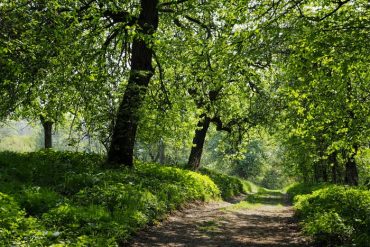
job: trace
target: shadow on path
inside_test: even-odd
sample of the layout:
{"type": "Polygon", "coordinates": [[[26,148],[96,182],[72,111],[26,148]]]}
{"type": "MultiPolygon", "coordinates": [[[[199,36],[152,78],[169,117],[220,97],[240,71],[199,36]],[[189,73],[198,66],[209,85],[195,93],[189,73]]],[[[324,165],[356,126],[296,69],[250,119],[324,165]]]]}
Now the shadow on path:
{"type": "Polygon", "coordinates": [[[268,205],[274,205],[278,206],[279,205],[290,206],[291,204],[287,195],[279,191],[270,191],[267,190],[254,194],[249,195],[244,198],[245,201],[252,203],[258,203],[268,205]]]}
{"type": "Polygon", "coordinates": [[[201,246],[253,246],[257,247],[268,246],[274,247],[283,246],[307,246],[305,239],[300,234],[297,225],[293,217],[293,212],[291,207],[287,206],[287,200],[284,194],[278,193],[263,192],[243,197],[230,203],[230,202],[213,203],[195,208],[188,209],[178,215],[172,216],[165,222],[162,225],[140,232],[137,237],[129,246],[201,246]],[[246,203],[249,207],[243,207],[246,203]]]}

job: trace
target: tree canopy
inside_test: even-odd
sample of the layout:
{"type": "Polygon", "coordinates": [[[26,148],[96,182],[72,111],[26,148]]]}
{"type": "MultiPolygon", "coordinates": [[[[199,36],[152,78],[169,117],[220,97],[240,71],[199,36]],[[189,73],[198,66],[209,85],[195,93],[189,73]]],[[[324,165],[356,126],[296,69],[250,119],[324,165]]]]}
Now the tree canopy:
{"type": "Polygon", "coordinates": [[[18,118],[41,121],[47,134],[55,124],[67,122],[74,130],[70,137],[72,144],[85,137],[96,137],[106,148],[109,167],[133,166],[134,150],[158,149],[158,155],[150,154],[155,161],[164,155],[165,147],[170,152],[180,149],[189,151],[188,165],[196,170],[200,167],[203,148],[207,143],[207,132],[227,138],[230,145],[228,152],[241,159],[254,148],[247,136],[259,129],[279,139],[297,172],[302,173],[308,171],[316,180],[343,180],[350,184],[358,184],[356,158],[369,144],[369,54],[366,43],[369,38],[369,4],[365,1],[241,1],[200,1],[196,0],[158,1],[141,0],[133,1],[70,0],[4,1],[0,4],[0,69],[1,119],[18,118]],[[215,134],[213,127],[227,134],[215,134]]]}

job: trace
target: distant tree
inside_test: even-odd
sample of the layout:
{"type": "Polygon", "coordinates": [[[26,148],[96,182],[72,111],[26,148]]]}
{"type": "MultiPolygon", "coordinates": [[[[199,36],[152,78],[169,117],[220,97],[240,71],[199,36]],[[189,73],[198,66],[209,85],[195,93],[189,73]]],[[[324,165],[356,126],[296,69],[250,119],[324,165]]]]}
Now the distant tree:
{"type": "Polygon", "coordinates": [[[368,50],[364,49],[366,41],[369,37],[368,28],[365,23],[369,20],[370,14],[366,1],[358,1],[328,2],[306,3],[298,6],[298,14],[302,18],[291,26],[294,35],[291,35],[289,47],[289,58],[285,57],[282,67],[285,82],[281,90],[287,105],[287,110],[283,116],[286,121],[285,128],[289,137],[293,140],[298,140],[297,144],[304,146],[302,155],[308,155],[312,161],[316,180],[328,180],[328,171],[331,166],[331,177],[333,181],[341,181],[338,177],[340,160],[344,168],[343,179],[345,183],[352,185],[358,185],[358,170],[355,157],[361,146],[366,145],[369,141],[370,122],[368,117],[370,113],[369,82],[369,73],[367,68],[369,61],[369,55],[368,50]]]}

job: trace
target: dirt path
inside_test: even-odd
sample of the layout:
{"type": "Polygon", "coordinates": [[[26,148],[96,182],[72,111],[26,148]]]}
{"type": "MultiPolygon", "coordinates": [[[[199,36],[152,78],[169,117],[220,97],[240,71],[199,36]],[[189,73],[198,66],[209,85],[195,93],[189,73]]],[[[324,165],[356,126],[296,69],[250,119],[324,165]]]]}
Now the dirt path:
{"type": "Polygon", "coordinates": [[[221,246],[253,246],[257,247],[264,246],[278,247],[283,246],[308,246],[307,242],[300,234],[296,222],[294,221],[292,208],[285,203],[285,195],[275,192],[270,193],[258,194],[247,196],[233,202],[218,202],[191,208],[172,216],[161,225],[139,233],[137,238],[129,246],[135,247],[150,246],[221,246]]]}

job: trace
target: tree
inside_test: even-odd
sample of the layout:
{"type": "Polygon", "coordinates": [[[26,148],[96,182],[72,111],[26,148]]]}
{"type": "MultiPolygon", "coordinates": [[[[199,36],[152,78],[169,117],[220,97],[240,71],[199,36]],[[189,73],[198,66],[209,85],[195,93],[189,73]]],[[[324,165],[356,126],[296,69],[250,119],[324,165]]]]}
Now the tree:
{"type": "Polygon", "coordinates": [[[332,181],[338,181],[338,172],[339,160],[341,160],[344,167],[344,182],[351,185],[358,185],[357,165],[355,161],[355,157],[360,147],[368,143],[369,121],[369,94],[369,74],[365,68],[369,61],[369,53],[363,49],[368,37],[368,33],[363,23],[369,20],[370,14],[365,1],[357,1],[353,3],[349,1],[342,2],[330,2],[327,8],[322,8],[322,2],[304,4],[299,6],[297,15],[301,16],[301,20],[294,23],[293,27],[295,34],[291,36],[291,42],[289,46],[289,57],[282,65],[285,83],[281,90],[284,91],[288,111],[284,117],[287,121],[285,125],[291,138],[300,139],[300,143],[305,145],[314,163],[313,169],[316,169],[316,178],[327,179],[326,171],[332,166],[332,181]],[[322,175],[317,175],[320,169],[322,175]],[[355,37],[356,42],[352,42],[355,37]]]}
{"type": "Polygon", "coordinates": [[[141,6],[140,14],[137,21],[138,27],[138,35],[134,38],[132,46],[131,70],[130,75],[123,99],[119,107],[112,138],[112,140],[108,154],[108,161],[113,166],[124,164],[128,166],[133,166],[133,153],[139,116],[137,114],[141,106],[145,96],[150,79],[154,73],[152,65],[152,61],[153,51],[149,42],[152,38],[158,26],[159,19],[158,12],[158,1],[148,0],[140,0],[141,6]]]}
{"type": "MultiPolygon", "coordinates": [[[[4,102],[2,109],[2,118],[12,117],[25,118],[32,121],[41,121],[44,128],[45,138],[45,147],[49,149],[52,145],[52,129],[55,124],[62,122],[67,113],[69,117],[74,116],[71,125],[77,126],[82,110],[86,120],[90,115],[97,115],[97,107],[88,107],[94,102],[102,101],[111,85],[122,78],[122,69],[107,69],[108,65],[112,65],[112,60],[121,61],[116,58],[117,50],[112,54],[109,44],[102,41],[106,37],[109,41],[110,36],[102,33],[101,26],[106,25],[99,20],[91,19],[91,15],[98,10],[100,6],[91,6],[92,2],[86,3],[78,1],[72,1],[70,5],[59,1],[20,1],[5,1],[1,6],[2,18],[4,22],[4,37],[0,41],[4,43],[4,51],[1,55],[1,61],[5,61],[11,65],[2,67],[1,73],[4,87],[0,88],[1,92],[8,100],[4,102]],[[114,78],[108,81],[108,75],[114,78]]],[[[113,14],[103,11],[102,16],[109,16],[113,14]]],[[[119,44],[113,40],[114,46],[119,44]]],[[[111,95],[116,94],[111,90],[111,95]]],[[[112,113],[107,111],[106,115],[112,113]]]]}
{"type": "MultiPolygon", "coordinates": [[[[44,109],[42,112],[41,108],[48,108],[45,101],[40,99],[45,98],[46,91],[49,91],[49,101],[55,101],[51,99],[50,84],[54,85],[54,89],[61,89],[60,85],[56,86],[56,82],[46,82],[45,78],[52,72],[47,72],[51,66],[56,66],[54,59],[60,48],[52,37],[47,36],[52,24],[45,22],[50,21],[47,16],[32,16],[31,7],[38,10],[43,7],[37,3],[29,3],[18,1],[16,2],[4,2],[1,6],[0,12],[2,17],[3,27],[1,41],[4,46],[1,56],[2,65],[2,86],[1,91],[4,96],[8,96],[3,105],[3,118],[11,117],[34,118],[40,119],[44,128],[45,138],[45,148],[49,148],[52,146],[51,135],[53,122],[44,109]],[[33,32],[40,32],[39,36],[35,36],[33,32]],[[51,44],[57,45],[55,47],[51,48],[51,44]],[[34,105],[35,101],[39,103],[34,105]],[[11,65],[13,68],[6,65],[11,65]]],[[[58,77],[54,73],[52,77],[58,77]]],[[[57,95],[54,91],[52,95],[57,95]]]]}

